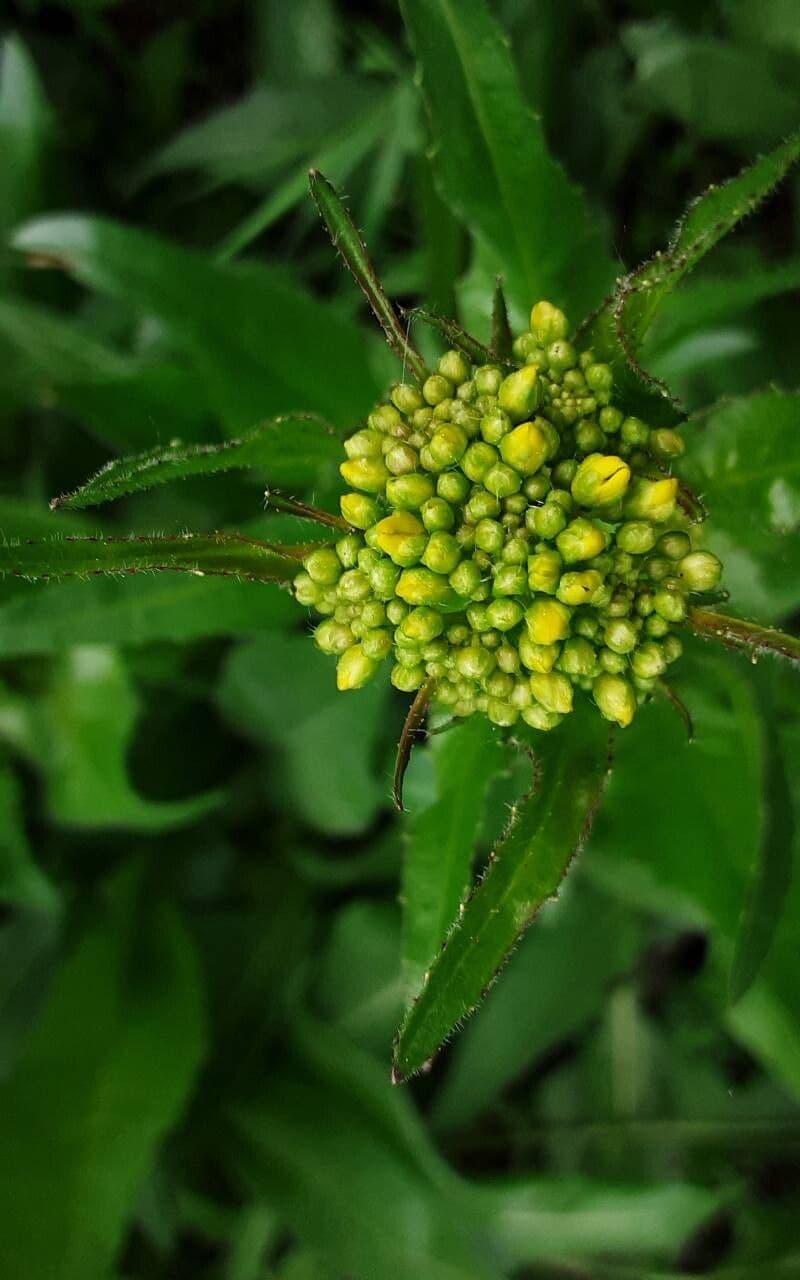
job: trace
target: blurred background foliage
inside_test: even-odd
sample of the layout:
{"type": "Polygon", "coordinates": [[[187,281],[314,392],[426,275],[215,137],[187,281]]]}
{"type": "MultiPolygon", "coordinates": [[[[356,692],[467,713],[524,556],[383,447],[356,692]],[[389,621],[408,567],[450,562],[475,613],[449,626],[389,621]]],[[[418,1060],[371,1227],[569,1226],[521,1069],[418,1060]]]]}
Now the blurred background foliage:
{"type": "MultiPolygon", "coordinates": [[[[446,736],[417,751],[407,778],[407,820],[391,814],[388,785],[404,700],[383,682],[342,698],[289,598],[260,584],[159,575],[39,586],[0,582],[0,1168],[0,1272],[5,1280],[384,1280],[562,1276],[641,1279],[707,1272],[729,1279],[800,1274],[800,883],[787,863],[794,830],[785,790],[799,787],[797,689],[791,673],[691,646],[677,683],[697,722],[691,747],[669,705],[653,704],[622,739],[604,811],[559,900],[545,909],[482,1010],[421,1080],[394,1090],[387,1079],[391,1040],[409,982],[398,900],[402,860],[449,791],[446,736]],[[725,982],[741,911],[758,909],[760,850],[784,898],[782,915],[755,985],[732,1005],[725,982]]],[[[472,238],[470,213],[441,199],[409,45],[394,0],[49,0],[6,2],[0,83],[0,528],[5,539],[68,533],[234,528],[297,541],[299,521],[263,513],[263,475],[225,475],[132,497],[100,517],[50,513],[46,503],[115,454],[170,441],[220,440],[273,413],[304,409],[352,426],[396,371],[306,199],[306,170],[314,164],[345,190],[391,294],[456,314],[486,334],[494,261],[472,238]]],[[[622,270],[663,246],[688,199],[780,140],[800,119],[800,12],[793,0],[494,0],[528,103],[541,115],[551,151],[586,192],[599,235],[622,270]]],[[[790,627],[800,605],[800,325],[800,181],[796,175],[663,309],[647,358],[694,412],[685,471],[716,512],[714,536],[737,610],[790,627]]],[[[478,849],[486,851],[529,780],[526,763],[506,754],[487,790],[478,849]]],[[[287,459],[280,479],[330,503],[336,475],[304,458],[287,459]]],[[[465,169],[464,189],[479,192],[487,175],[465,169]]]]}

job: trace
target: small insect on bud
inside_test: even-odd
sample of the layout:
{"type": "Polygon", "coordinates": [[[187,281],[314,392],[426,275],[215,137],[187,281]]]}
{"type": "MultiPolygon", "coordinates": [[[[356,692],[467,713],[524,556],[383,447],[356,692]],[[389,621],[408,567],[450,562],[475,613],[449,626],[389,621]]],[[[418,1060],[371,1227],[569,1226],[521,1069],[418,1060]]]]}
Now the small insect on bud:
{"type": "Polygon", "coordinates": [[[560,714],[567,714],[572,710],[573,700],[573,686],[569,679],[559,672],[541,673],[534,672],[530,678],[530,686],[535,700],[548,711],[560,714]]]}
{"type": "Polygon", "coordinates": [[[378,522],[376,529],[376,540],[379,547],[397,565],[405,569],[419,562],[427,544],[428,536],[421,521],[409,511],[399,511],[378,522]]]}
{"type": "Polygon", "coordinates": [[[337,686],[340,691],[347,691],[360,688],[370,680],[377,671],[378,663],[367,656],[360,644],[356,644],[351,646],[342,653],[337,664],[337,686]]]}
{"type": "Polygon", "coordinates": [[[602,528],[590,519],[579,517],[569,523],[556,539],[556,544],[565,563],[569,564],[591,559],[603,552],[607,544],[607,538],[602,528]]]}
{"type": "Polygon", "coordinates": [[[576,606],[592,603],[595,594],[603,585],[602,576],[595,570],[587,570],[580,572],[570,572],[562,575],[557,590],[557,599],[565,605],[576,606]]]}
{"type": "Polygon", "coordinates": [[[530,318],[530,326],[533,334],[542,345],[546,345],[554,341],[566,338],[569,329],[567,317],[564,312],[546,300],[540,300],[532,308],[530,318]]]}
{"type": "Polygon", "coordinates": [[[685,556],[680,562],[678,568],[681,577],[690,591],[699,592],[706,592],[714,590],[719,584],[722,572],[722,564],[716,556],[706,551],[695,551],[685,556]]]}
{"type": "Polygon", "coordinates": [[[547,600],[535,600],[525,613],[525,619],[531,640],[538,645],[551,645],[565,638],[569,634],[570,618],[570,610],[562,602],[547,600]]]}
{"type": "Polygon", "coordinates": [[[666,477],[656,480],[650,480],[643,477],[635,477],[625,498],[623,508],[626,518],[650,520],[656,523],[664,523],[672,518],[674,514],[679,481],[674,477],[666,477]]]}
{"type": "Polygon", "coordinates": [[[583,506],[594,507],[606,505],[617,501],[627,491],[631,478],[630,468],[622,459],[614,455],[605,455],[596,453],[590,455],[580,463],[571,483],[571,493],[576,502],[583,506]]]}
{"type": "Polygon", "coordinates": [[[594,679],[592,688],[594,699],[602,715],[607,719],[623,727],[627,727],[633,719],[636,709],[636,696],[632,684],[621,675],[604,672],[594,679]]]}
{"type": "Polygon", "coordinates": [[[544,550],[529,557],[527,561],[528,575],[528,584],[531,590],[551,595],[556,591],[563,567],[561,557],[556,550],[544,550]]]}
{"type": "Polygon", "coordinates": [[[434,482],[431,477],[419,472],[389,478],[386,488],[386,494],[387,500],[393,507],[405,510],[416,510],[429,498],[433,496],[435,489],[434,482]]]}
{"type": "Polygon", "coordinates": [[[448,602],[452,593],[448,580],[426,567],[405,569],[398,580],[396,594],[409,605],[442,605],[448,602]]]}
{"type": "Polygon", "coordinates": [[[520,423],[528,419],[540,405],[542,398],[542,385],[536,365],[528,365],[510,374],[501,383],[498,393],[500,408],[506,412],[514,423],[520,423]]]}
{"type": "Polygon", "coordinates": [[[379,493],[384,490],[389,474],[382,457],[358,456],[341,463],[339,469],[346,482],[356,488],[369,493],[379,493]]]}
{"type": "Polygon", "coordinates": [[[435,532],[431,535],[422,557],[422,563],[435,572],[442,574],[449,574],[456,568],[461,557],[461,548],[455,537],[449,533],[441,530],[435,532]]]}

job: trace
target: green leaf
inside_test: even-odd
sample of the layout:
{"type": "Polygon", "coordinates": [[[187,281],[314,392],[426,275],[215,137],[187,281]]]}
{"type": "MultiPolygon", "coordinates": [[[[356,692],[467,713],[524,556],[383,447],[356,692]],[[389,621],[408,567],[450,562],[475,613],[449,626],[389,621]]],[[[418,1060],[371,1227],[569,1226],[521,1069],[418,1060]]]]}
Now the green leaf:
{"type": "Polygon", "coordinates": [[[297,605],[286,592],[265,590],[262,583],[222,577],[199,578],[172,574],[149,574],[121,580],[99,578],[41,586],[21,583],[12,600],[0,604],[0,657],[40,654],[61,654],[68,646],[86,644],[140,646],[158,642],[176,644],[210,636],[242,636],[297,622],[297,605]]]}
{"type": "Polygon", "coordinates": [[[366,340],[332,305],[312,298],[286,279],[286,273],[263,264],[215,265],[203,256],[151,235],[104,219],[65,214],[31,221],[15,233],[12,246],[42,264],[60,267],[87,286],[116,299],[131,309],[158,317],[174,346],[190,355],[195,370],[230,434],[248,430],[263,417],[292,410],[315,411],[343,426],[362,416],[379,390],[370,375],[366,340]]]}
{"type": "Polygon", "coordinates": [[[21,39],[14,34],[5,39],[0,47],[0,153],[3,158],[3,181],[0,187],[0,231],[4,236],[17,220],[35,206],[39,198],[45,147],[51,130],[51,115],[35,64],[21,39]]]}
{"type": "Polygon", "coordinates": [[[615,291],[588,326],[588,336],[598,358],[611,363],[615,376],[616,394],[628,410],[656,422],[675,421],[681,416],[664,386],[648,375],[638,362],[638,353],[663,301],[715,244],[753,210],[779,183],[800,156],[800,131],[796,131],[788,140],[743,170],[739,175],[720,186],[711,187],[691,204],[677,227],[669,247],[618,281],[615,291]]]}
{"type": "Polygon", "coordinates": [[[505,362],[512,360],[513,335],[511,330],[504,290],[502,281],[499,276],[495,283],[492,312],[492,334],[490,346],[495,359],[505,362]]]}
{"type": "Polygon", "coordinates": [[[102,573],[169,572],[231,576],[244,580],[263,582],[287,582],[297,573],[302,549],[270,544],[230,533],[219,532],[211,534],[183,534],[167,536],[134,536],[116,539],[55,537],[43,540],[0,545],[0,576],[8,574],[33,580],[49,580],[102,573]]]}
{"type": "Polygon", "coordinates": [[[0,1140],[0,1163],[14,1174],[13,1194],[4,1197],[0,1211],[0,1269],[7,1280],[108,1280],[121,1246],[134,1199],[164,1137],[184,1111],[203,1053],[205,1039],[199,969],[189,938],[178,917],[130,872],[116,885],[111,905],[90,924],[58,973],[42,1017],[13,1076],[0,1086],[0,1103],[4,1117],[0,1140]]]}
{"type": "Polygon", "coordinates": [[[58,896],[53,886],[35,861],[25,829],[20,788],[16,777],[7,759],[0,757],[0,902],[38,911],[52,911],[58,906],[58,896]]]}
{"type": "Polygon", "coordinates": [[[710,545],[724,562],[725,580],[734,608],[767,621],[785,617],[800,605],[800,394],[772,390],[720,403],[693,417],[686,431],[687,453],[681,465],[682,474],[695,491],[701,494],[710,514],[706,527],[710,545]]]}
{"type": "Polygon", "coordinates": [[[457,920],[438,959],[434,962],[428,979],[399,1032],[395,1052],[395,1071],[400,1080],[421,1069],[461,1021],[473,1011],[522,934],[546,899],[556,893],[569,864],[584,837],[600,797],[608,771],[607,727],[592,708],[575,713],[576,725],[545,740],[537,754],[539,764],[536,789],[517,806],[512,826],[494,853],[487,872],[457,920]]]}
{"type": "Polygon", "coordinates": [[[176,801],[150,801],[135,791],[128,777],[127,753],[139,712],[139,699],[119,653],[99,646],[79,646],[68,651],[51,669],[49,684],[42,693],[28,698],[7,692],[0,694],[0,736],[43,773],[47,786],[47,807],[54,822],[87,829],[124,829],[147,832],[171,829],[199,820],[220,804],[222,795],[211,792],[176,801]]]}
{"type": "Polygon", "coordinates": [[[614,280],[614,271],[597,230],[591,225],[583,198],[548,151],[540,121],[525,103],[503,34],[482,0],[462,5],[453,0],[402,0],[401,8],[419,66],[422,88],[430,115],[435,147],[434,162],[443,196],[491,256],[494,274],[501,271],[518,316],[526,315],[533,302],[545,296],[566,309],[576,320],[599,302],[614,280]]]}
{"type": "Polygon", "coordinates": [[[75,491],[52,500],[51,508],[83,509],[190,476],[213,475],[235,469],[258,468],[268,471],[271,484],[314,483],[326,470],[331,472],[341,457],[341,441],[331,426],[313,415],[291,414],[264,422],[242,437],[219,444],[185,445],[177,440],[168,446],[109,462],[97,474],[75,491]]]}
{"type": "Polygon", "coordinates": [[[403,877],[403,962],[406,990],[410,999],[418,993],[427,971],[436,956],[467,895],[471,882],[476,840],[483,814],[487,789],[502,760],[498,735],[485,716],[473,716],[460,725],[432,738],[425,754],[430,757],[436,778],[435,802],[409,815],[403,877]]]}
{"type": "Polygon", "coordinates": [[[423,381],[427,373],[424,361],[412,344],[381,284],[364,244],[341,198],[333,187],[319,171],[313,169],[308,177],[311,195],[326,226],[332,242],[367,299],[391,349],[401,362],[404,370],[407,366],[418,381],[423,381]]]}
{"type": "Polygon", "coordinates": [[[387,683],[381,675],[360,690],[343,694],[336,689],[334,661],[319,652],[308,635],[272,635],[241,646],[232,652],[224,668],[218,695],[220,706],[227,719],[254,740],[270,749],[270,785],[300,818],[332,835],[351,836],[366,829],[389,800],[387,780],[376,769],[376,754],[387,719],[387,683]]]}

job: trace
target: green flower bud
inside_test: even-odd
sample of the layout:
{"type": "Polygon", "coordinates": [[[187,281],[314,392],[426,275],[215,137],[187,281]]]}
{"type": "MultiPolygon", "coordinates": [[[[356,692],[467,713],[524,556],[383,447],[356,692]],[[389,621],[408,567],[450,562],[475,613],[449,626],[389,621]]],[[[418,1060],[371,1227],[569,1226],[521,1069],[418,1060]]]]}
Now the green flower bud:
{"type": "Polygon", "coordinates": [[[594,647],[585,637],[573,636],[566,640],[563,646],[559,660],[560,669],[567,675],[579,677],[588,677],[595,673],[597,666],[597,660],[594,647]]]}
{"type": "Polygon", "coordinates": [[[362,623],[365,628],[377,628],[382,626],[386,619],[386,614],[384,605],[380,600],[374,599],[370,599],[365,602],[361,611],[361,619],[362,623]]]}
{"type": "Polygon", "coordinates": [[[494,494],[483,488],[477,488],[472,494],[465,507],[465,515],[477,524],[481,519],[495,517],[500,513],[501,507],[500,501],[494,494]]]}
{"type": "Polygon", "coordinates": [[[414,412],[411,416],[411,421],[414,431],[409,441],[415,448],[419,448],[425,441],[425,433],[429,427],[433,419],[433,409],[427,406],[414,412]]]}
{"type": "Polygon", "coordinates": [[[605,434],[613,434],[619,431],[623,418],[621,411],[612,406],[607,406],[601,409],[599,416],[599,423],[605,434]]]}
{"type": "Polygon", "coordinates": [[[608,648],[601,648],[598,655],[598,661],[601,668],[605,671],[614,674],[620,674],[626,671],[628,666],[627,658],[623,655],[619,654],[608,648]]]}
{"type": "Polygon", "coordinates": [[[375,661],[367,656],[360,644],[356,644],[351,646],[342,653],[338,661],[336,672],[337,686],[340,691],[346,691],[360,688],[365,684],[375,675],[378,665],[375,661]]]}
{"type": "Polygon", "coordinates": [[[507,376],[501,384],[498,393],[499,405],[509,416],[513,422],[522,422],[528,419],[540,405],[542,396],[542,386],[536,365],[527,365],[507,376]]]}
{"type": "Polygon", "coordinates": [[[419,689],[425,681],[427,675],[424,665],[420,663],[409,667],[398,664],[394,666],[391,672],[390,679],[393,686],[402,692],[411,693],[419,689]]]}
{"type": "Polygon", "coordinates": [[[650,520],[656,523],[664,523],[671,519],[674,514],[679,481],[674,477],[666,477],[656,480],[651,480],[637,476],[633,480],[624,500],[623,508],[626,518],[650,520]]]}
{"type": "Polygon", "coordinates": [[[519,670],[520,661],[517,649],[512,644],[506,643],[502,643],[498,648],[495,654],[497,665],[501,671],[513,675],[519,670]]]}
{"type": "Polygon", "coordinates": [[[573,700],[573,687],[567,676],[554,671],[549,673],[540,673],[534,672],[530,677],[530,686],[535,700],[548,711],[559,714],[566,714],[572,710],[573,700]]]}
{"type": "Polygon", "coordinates": [[[486,710],[487,718],[493,723],[501,727],[512,727],[519,717],[519,711],[511,702],[495,697],[489,697],[486,710]]]}
{"type": "Polygon", "coordinates": [[[570,611],[565,604],[557,601],[536,599],[526,612],[525,619],[531,640],[538,645],[550,645],[565,638],[569,634],[570,618],[570,611]]]}
{"type": "Polygon", "coordinates": [[[546,498],[551,488],[550,480],[546,475],[539,473],[526,479],[523,486],[523,492],[526,498],[531,502],[537,503],[546,498]]]}
{"type": "Polygon", "coordinates": [[[414,472],[419,468],[419,454],[409,445],[403,441],[392,446],[386,454],[384,459],[387,470],[394,476],[398,476],[414,472]]]}
{"type": "Polygon", "coordinates": [[[454,408],[457,402],[449,398],[438,403],[433,410],[433,422],[449,422],[454,408]]]}
{"type": "Polygon", "coordinates": [[[664,637],[662,648],[664,653],[665,661],[670,664],[678,659],[681,655],[683,651],[683,646],[679,637],[673,633],[671,633],[664,637]]]}
{"type": "Polygon", "coordinates": [[[436,482],[436,493],[443,499],[457,506],[463,503],[469,494],[470,484],[465,474],[460,471],[451,471],[438,475],[436,482]]]}
{"type": "Polygon", "coordinates": [[[604,639],[606,647],[616,654],[623,655],[630,653],[635,648],[639,638],[636,626],[628,618],[616,618],[610,620],[606,625],[604,632],[604,639]]]}
{"type": "Polygon", "coordinates": [[[441,605],[447,603],[452,592],[447,579],[424,567],[405,569],[401,574],[396,587],[397,595],[409,605],[441,605]]]}
{"type": "Polygon", "coordinates": [[[379,547],[397,565],[406,568],[416,564],[420,559],[427,545],[428,537],[421,521],[408,511],[399,511],[378,522],[376,536],[379,547]]]}
{"type": "Polygon", "coordinates": [[[521,565],[513,564],[501,564],[495,572],[493,584],[493,595],[498,596],[515,596],[525,594],[527,585],[527,575],[525,570],[521,565]]]}
{"type": "Polygon", "coordinates": [[[406,510],[415,510],[421,507],[424,502],[434,494],[435,486],[430,476],[418,472],[392,477],[388,481],[386,485],[386,496],[389,503],[395,508],[406,510]]]}
{"type": "Polygon", "coordinates": [[[561,723],[562,715],[549,711],[538,702],[530,707],[522,710],[521,715],[525,723],[531,727],[545,732],[553,729],[561,723]]]}
{"type": "Polygon", "coordinates": [[[531,331],[539,342],[544,345],[566,338],[568,331],[568,322],[565,313],[546,300],[541,300],[532,307],[530,319],[531,331]]]}
{"type": "Polygon", "coordinates": [[[496,410],[482,418],[480,425],[480,433],[484,441],[493,446],[498,445],[503,438],[510,430],[512,425],[510,417],[501,410],[496,410]]]}
{"type": "Polygon", "coordinates": [[[643,642],[634,652],[631,660],[631,664],[634,674],[638,677],[648,679],[657,677],[663,674],[666,669],[666,663],[662,647],[656,642],[651,640],[643,642]]]}
{"type": "Polygon", "coordinates": [[[336,542],[335,549],[340,562],[343,568],[347,569],[355,567],[362,544],[361,538],[355,534],[347,534],[336,542]]]}
{"type": "Polygon", "coordinates": [[[364,633],[361,640],[361,646],[367,657],[374,661],[379,662],[386,658],[392,650],[392,637],[389,631],[383,628],[371,628],[364,633]]]}
{"type": "Polygon", "coordinates": [[[651,432],[649,443],[651,452],[657,457],[665,461],[670,461],[682,455],[685,450],[684,441],[677,431],[667,428],[661,428],[651,432]]]}
{"type": "Polygon", "coordinates": [[[344,441],[344,450],[349,459],[372,457],[381,458],[383,451],[382,446],[385,438],[381,433],[373,429],[363,429],[356,432],[344,441]]]}
{"type": "Polygon", "coordinates": [[[468,441],[467,433],[462,428],[454,423],[450,422],[442,425],[434,432],[429,445],[430,454],[438,468],[448,467],[459,461],[467,449],[468,441]]]}
{"type": "Polygon", "coordinates": [[[475,560],[462,560],[449,575],[449,582],[453,590],[459,595],[467,599],[472,598],[481,585],[481,571],[475,560]]]}
{"type": "Polygon", "coordinates": [[[368,576],[373,593],[381,601],[389,601],[393,598],[397,581],[401,570],[387,559],[383,559],[369,570],[368,576]]]}
{"type": "Polygon", "coordinates": [[[340,623],[331,618],[326,618],[315,628],[314,639],[319,649],[326,654],[341,654],[354,644],[355,638],[351,629],[345,624],[340,623]]]}
{"type": "Polygon", "coordinates": [[[476,389],[480,396],[496,396],[503,380],[503,373],[497,366],[487,365],[479,368],[475,371],[474,378],[476,389]]]}
{"type": "Polygon", "coordinates": [[[575,434],[576,446],[579,452],[588,454],[602,450],[605,443],[605,436],[598,424],[588,419],[585,419],[578,424],[575,434]]]}
{"type": "Polygon", "coordinates": [[[674,561],[679,561],[691,551],[691,542],[689,536],[682,531],[672,530],[662,535],[658,540],[657,548],[660,555],[674,561]]]}
{"type": "Polygon", "coordinates": [[[451,505],[441,497],[436,496],[427,500],[420,508],[420,512],[424,526],[429,532],[448,531],[452,529],[455,522],[455,514],[451,505]]]}
{"type": "Polygon", "coordinates": [[[482,550],[493,555],[500,553],[505,541],[505,533],[501,524],[494,520],[487,518],[480,520],[475,530],[475,543],[482,550]]]}
{"type": "Polygon", "coordinates": [[[682,622],[686,615],[686,604],[684,596],[680,589],[672,588],[663,583],[654,594],[654,606],[657,614],[668,622],[675,623],[682,622]]]}
{"type": "Polygon", "coordinates": [[[482,483],[484,477],[490,469],[498,460],[498,454],[495,448],[482,441],[476,441],[469,446],[461,461],[461,469],[468,478],[475,483],[482,483]]]}
{"type": "Polygon", "coordinates": [[[419,389],[410,384],[400,383],[391,390],[391,399],[396,408],[403,414],[409,415],[424,406],[424,401],[419,389]]]}
{"type": "Polygon", "coordinates": [[[455,653],[455,666],[460,675],[467,679],[481,681],[487,678],[495,667],[495,657],[485,648],[481,644],[474,643],[461,648],[455,653]]]}
{"type": "Polygon", "coordinates": [[[380,507],[376,501],[360,493],[349,493],[342,496],[340,500],[340,509],[343,517],[353,527],[364,530],[370,528],[380,517],[380,507]]]}
{"type": "Polygon", "coordinates": [[[389,474],[382,457],[356,457],[340,464],[339,471],[347,483],[355,488],[371,493],[379,493],[384,490],[389,474]]]}
{"type": "Polygon", "coordinates": [[[520,490],[522,482],[521,476],[512,468],[503,463],[495,463],[484,476],[483,484],[490,493],[500,499],[513,495],[520,490]]]}
{"type": "Polygon", "coordinates": [[[426,643],[432,641],[442,634],[444,627],[444,620],[440,614],[428,607],[418,607],[411,610],[400,625],[399,629],[403,636],[414,643],[426,643]]]}
{"type": "Polygon", "coordinates": [[[342,565],[334,547],[318,547],[304,559],[304,568],[314,582],[323,585],[331,585],[337,582],[342,572],[342,565]]]}
{"type": "Polygon", "coordinates": [[[466,381],[471,376],[471,364],[460,351],[454,349],[446,352],[440,359],[438,365],[439,372],[455,386],[466,381]]]}
{"type": "Polygon", "coordinates": [[[602,715],[609,720],[625,728],[631,723],[636,711],[636,695],[630,682],[621,676],[606,672],[598,676],[594,681],[592,686],[594,699],[602,715]]]}
{"type": "Polygon", "coordinates": [[[588,456],[578,467],[571,485],[571,493],[576,502],[586,507],[598,507],[614,502],[626,492],[631,478],[630,469],[622,459],[614,455],[605,455],[597,453],[588,456]]]}
{"type": "Polygon", "coordinates": [[[648,575],[651,581],[658,583],[673,572],[674,566],[666,557],[654,556],[647,560],[645,567],[648,575]]]}
{"type": "Polygon", "coordinates": [[[645,620],[644,629],[647,635],[653,639],[658,640],[662,639],[669,633],[670,625],[668,621],[659,615],[654,613],[645,620]]]}
{"type": "Polygon", "coordinates": [[[679,574],[691,592],[704,592],[713,591],[718,586],[721,579],[722,567],[721,563],[717,557],[708,551],[696,551],[686,555],[679,563],[679,574]]]}
{"type": "Polygon", "coordinates": [[[613,389],[613,372],[610,365],[603,363],[593,363],[588,365],[585,371],[586,382],[590,389],[599,395],[605,397],[610,396],[613,389]]]}
{"type": "Polygon", "coordinates": [[[433,374],[427,378],[422,388],[422,395],[429,406],[436,406],[441,402],[452,397],[453,391],[453,385],[450,380],[439,374],[433,374]]]}
{"type": "Polygon", "coordinates": [[[547,434],[542,428],[543,419],[538,418],[532,421],[524,421],[503,436],[500,442],[500,452],[504,462],[522,476],[530,476],[539,470],[549,455],[551,442],[547,434]]]}
{"type": "Polygon", "coordinates": [[[422,557],[422,563],[435,572],[442,574],[449,574],[455,569],[461,558],[461,547],[453,535],[441,530],[435,532],[431,535],[422,557]]]}
{"type": "Polygon", "coordinates": [[[386,607],[387,619],[392,625],[397,626],[400,624],[409,611],[407,605],[397,597],[394,597],[386,602],[386,607]]]}
{"type": "Polygon", "coordinates": [[[602,585],[603,580],[600,574],[594,570],[587,570],[580,572],[571,572],[563,574],[559,582],[556,594],[559,601],[566,605],[577,606],[591,603],[595,594],[602,585]]]}
{"type": "Polygon", "coordinates": [[[366,574],[360,569],[352,569],[344,572],[339,579],[337,589],[337,595],[340,600],[355,603],[367,599],[371,593],[370,583],[366,574]]]}
{"type": "Polygon", "coordinates": [[[485,682],[485,688],[487,693],[492,697],[506,699],[510,696],[514,688],[515,682],[513,676],[500,670],[495,670],[485,682]]]}
{"type": "Polygon", "coordinates": [[[590,559],[601,554],[607,544],[607,538],[602,528],[593,521],[583,517],[579,517],[569,523],[556,539],[557,546],[565,563],[570,564],[590,559]]]}
{"type": "Polygon", "coordinates": [[[520,635],[518,642],[518,649],[520,660],[527,669],[536,672],[548,672],[552,670],[559,655],[561,647],[557,644],[543,645],[534,643],[528,634],[524,632],[520,635]]]}
{"type": "Polygon", "coordinates": [[[534,531],[542,538],[549,540],[555,539],[567,525],[567,517],[562,506],[557,502],[548,500],[543,506],[535,510],[533,516],[534,531]]]}
{"type": "Polygon", "coordinates": [[[462,382],[457,389],[457,396],[460,402],[471,404],[476,399],[477,391],[474,380],[471,378],[462,382]]]}
{"type": "Polygon", "coordinates": [[[381,404],[375,408],[368,418],[368,423],[370,428],[379,432],[387,434],[393,434],[403,427],[403,419],[393,404],[381,404]]]}
{"type": "Polygon", "coordinates": [[[486,617],[490,627],[494,628],[503,633],[509,631],[521,621],[523,616],[522,606],[515,599],[505,598],[493,599],[486,609],[486,617]]]}
{"type": "Polygon", "coordinates": [[[656,534],[651,524],[646,521],[629,521],[618,528],[616,534],[616,544],[624,552],[633,555],[645,554],[652,549],[656,541],[656,534]]]}
{"type": "Polygon", "coordinates": [[[561,575],[562,567],[561,557],[557,551],[547,550],[536,553],[527,559],[528,577],[528,585],[532,591],[554,595],[561,575]]]}
{"type": "Polygon", "coordinates": [[[629,416],[621,423],[620,434],[624,443],[632,447],[646,447],[650,437],[650,429],[643,421],[636,417],[629,416]]]}

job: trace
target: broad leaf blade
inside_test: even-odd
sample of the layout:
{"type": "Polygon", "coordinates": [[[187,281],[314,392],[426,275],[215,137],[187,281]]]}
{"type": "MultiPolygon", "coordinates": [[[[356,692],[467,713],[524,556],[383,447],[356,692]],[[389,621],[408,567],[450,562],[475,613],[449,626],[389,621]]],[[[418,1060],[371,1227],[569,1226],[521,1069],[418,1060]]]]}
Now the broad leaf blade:
{"type": "Polygon", "coordinates": [[[517,314],[525,315],[534,301],[545,296],[568,310],[577,319],[598,303],[613,281],[615,272],[598,232],[591,224],[583,198],[548,151],[541,123],[525,103],[505,38],[482,0],[460,5],[456,0],[402,0],[402,11],[420,69],[422,88],[430,114],[435,146],[434,162],[444,198],[490,253],[496,271],[502,271],[517,314]]]}
{"type": "Polygon", "coordinates": [[[542,904],[555,894],[571,860],[583,839],[598,803],[609,769],[607,727],[592,708],[575,713],[576,723],[542,744],[536,790],[517,806],[514,823],[493,856],[488,871],[455,924],[423,990],[400,1030],[395,1050],[395,1077],[400,1080],[421,1069],[456,1027],[476,1006],[542,904]]]}
{"type": "Polygon", "coordinates": [[[783,178],[800,156],[800,130],[785,142],[721,186],[712,187],[692,203],[679,223],[667,252],[660,253],[619,281],[617,288],[590,323],[589,336],[597,357],[612,363],[618,395],[631,411],[637,411],[654,421],[676,421],[681,415],[664,386],[643,370],[637,359],[645,338],[664,300],[717,242],[758,206],[783,178]]]}
{"type": "Polygon", "coordinates": [[[404,862],[403,889],[403,962],[408,996],[416,995],[469,890],[475,847],[487,791],[500,763],[500,743],[496,732],[484,716],[474,716],[457,726],[431,739],[429,749],[436,775],[436,797],[435,802],[410,816],[404,862]]]}
{"type": "Polygon", "coordinates": [[[119,539],[83,538],[58,538],[0,545],[0,576],[8,574],[33,580],[48,580],[104,574],[172,571],[237,577],[247,581],[286,582],[296,575],[303,548],[283,547],[228,533],[187,534],[168,536],[135,536],[119,539]]]}
{"type": "Polygon", "coordinates": [[[235,469],[257,468],[269,471],[271,483],[296,482],[301,475],[311,484],[323,469],[332,469],[341,456],[341,444],[333,427],[313,415],[293,414],[275,418],[260,425],[242,437],[217,444],[186,445],[181,442],[112,461],[76,491],[53,499],[50,506],[83,509],[190,476],[212,475],[235,469]]]}

